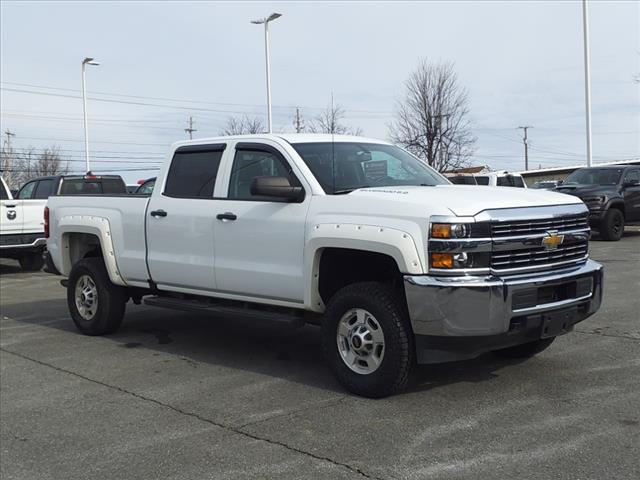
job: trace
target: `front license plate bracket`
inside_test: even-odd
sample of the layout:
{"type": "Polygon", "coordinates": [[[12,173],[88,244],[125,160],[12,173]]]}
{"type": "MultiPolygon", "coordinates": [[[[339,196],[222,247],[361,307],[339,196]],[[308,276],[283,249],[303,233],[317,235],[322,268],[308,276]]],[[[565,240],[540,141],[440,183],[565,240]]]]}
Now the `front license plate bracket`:
{"type": "Polygon", "coordinates": [[[541,338],[549,338],[564,334],[571,330],[574,323],[577,312],[576,307],[555,312],[550,312],[542,315],[542,321],[541,338]]]}

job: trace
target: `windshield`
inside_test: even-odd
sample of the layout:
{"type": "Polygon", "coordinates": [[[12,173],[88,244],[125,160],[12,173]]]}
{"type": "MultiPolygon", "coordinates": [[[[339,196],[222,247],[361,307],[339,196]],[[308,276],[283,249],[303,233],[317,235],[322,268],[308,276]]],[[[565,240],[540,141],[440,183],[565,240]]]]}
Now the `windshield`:
{"type": "Polygon", "coordinates": [[[302,143],[292,144],[293,148],[297,151],[327,194],[342,194],[360,188],[390,186],[410,186],[414,185],[429,186],[448,184],[447,180],[430,167],[400,148],[391,145],[349,142],[321,142],[317,143],[302,143]]]}
{"type": "Polygon", "coordinates": [[[600,185],[618,185],[622,173],[622,169],[608,168],[595,168],[593,169],[580,169],[569,175],[563,184],[577,184],[600,185]]]}

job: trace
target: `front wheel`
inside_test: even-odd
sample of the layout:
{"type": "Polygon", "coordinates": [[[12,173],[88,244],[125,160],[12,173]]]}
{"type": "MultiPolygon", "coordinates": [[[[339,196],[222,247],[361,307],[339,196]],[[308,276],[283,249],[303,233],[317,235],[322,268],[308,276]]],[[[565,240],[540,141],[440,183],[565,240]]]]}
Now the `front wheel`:
{"type": "Polygon", "coordinates": [[[332,371],[343,386],[352,393],[371,398],[378,398],[387,396],[402,390],[406,385],[414,359],[413,335],[405,308],[398,296],[389,286],[375,282],[363,282],[350,285],[338,291],[329,302],[322,325],[322,339],[325,356],[332,371]]]}
{"type": "Polygon", "coordinates": [[[29,272],[36,272],[42,269],[44,265],[44,260],[42,252],[33,252],[22,255],[18,260],[22,270],[29,272]]]}
{"type": "Polygon", "coordinates": [[[516,359],[529,358],[543,351],[551,345],[555,339],[555,337],[550,337],[506,348],[493,351],[494,354],[503,358],[516,359]]]}
{"type": "Polygon", "coordinates": [[[127,297],[124,289],[112,283],[109,278],[102,258],[87,258],[78,262],[73,268],[69,276],[67,287],[67,297],[68,307],[75,325],[84,335],[101,335],[113,333],[118,329],[123,319],[127,297]]]}
{"type": "Polygon", "coordinates": [[[603,239],[609,241],[616,241],[620,240],[624,232],[624,215],[618,208],[611,208],[606,213],[602,221],[600,229],[600,234],[603,239]]]}

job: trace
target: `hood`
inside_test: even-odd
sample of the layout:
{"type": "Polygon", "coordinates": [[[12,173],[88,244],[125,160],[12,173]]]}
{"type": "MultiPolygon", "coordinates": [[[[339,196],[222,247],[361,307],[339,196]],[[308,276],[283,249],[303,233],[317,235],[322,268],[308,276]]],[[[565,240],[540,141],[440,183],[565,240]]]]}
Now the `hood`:
{"type": "Polygon", "coordinates": [[[382,200],[421,205],[429,205],[446,207],[457,216],[473,216],[485,210],[524,207],[560,205],[583,203],[574,197],[544,190],[528,189],[508,187],[467,186],[463,185],[439,185],[430,187],[416,186],[402,186],[371,188],[364,188],[351,192],[348,196],[370,197],[382,200]]]}
{"type": "Polygon", "coordinates": [[[616,185],[601,185],[575,184],[559,185],[555,191],[576,196],[582,198],[590,196],[602,195],[608,193],[614,193],[618,190],[616,185]]]}

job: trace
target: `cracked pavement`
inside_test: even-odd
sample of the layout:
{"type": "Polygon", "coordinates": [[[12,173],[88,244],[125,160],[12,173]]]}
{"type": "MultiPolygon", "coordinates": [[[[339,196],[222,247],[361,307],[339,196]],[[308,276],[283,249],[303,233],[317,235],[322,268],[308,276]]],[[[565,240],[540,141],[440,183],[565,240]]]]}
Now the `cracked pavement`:
{"type": "Polygon", "coordinates": [[[121,331],[108,337],[88,337],[78,334],[68,316],[64,291],[57,276],[22,273],[13,261],[0,261],[0,477],[4,479],[150,479],[333,478],[417,479],[428,478],[596,478],[637,479],[640,472],[640,229],[632,228],[621,242],[591,242],[592,257],[605,265],[605,300],[599,313],[577,326],[576,332],[559,338],[547,351],[528,361],[509,362],[486,355],[473,361],[418,367],[408,392],[379,401],[346,395],[323,364],[318,328],[261,323],[241,317],[221,318],[129,305],[121,331]]]}

